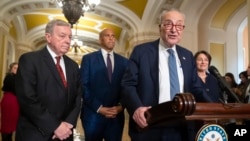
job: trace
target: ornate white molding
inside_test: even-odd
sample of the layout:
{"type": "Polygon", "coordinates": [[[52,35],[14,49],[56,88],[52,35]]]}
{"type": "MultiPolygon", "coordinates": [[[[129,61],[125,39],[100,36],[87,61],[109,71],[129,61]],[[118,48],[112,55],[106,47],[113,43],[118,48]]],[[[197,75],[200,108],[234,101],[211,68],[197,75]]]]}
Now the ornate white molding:
{"type": "Polygon", "coordinates": [[[4,22],[0,21],[0,28],[2,28],[5,32],[9,32],[9,28],[4,22]]]}

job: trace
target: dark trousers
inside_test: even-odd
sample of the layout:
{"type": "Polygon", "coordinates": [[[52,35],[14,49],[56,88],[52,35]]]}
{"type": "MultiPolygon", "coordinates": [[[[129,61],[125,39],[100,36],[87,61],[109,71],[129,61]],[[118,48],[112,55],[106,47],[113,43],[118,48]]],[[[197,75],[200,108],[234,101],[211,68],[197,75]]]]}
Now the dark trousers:
{"type": "Polygon", "coordinates": [[[85,141],[103,141],[103,139],[106,141],[120,141],[122,140],[122,136],[123,130],[124,122],[117,118],[113,118],[115,119],[106,119],[100,122],[101,121],[85,121],[83,120],[82,122],[84,130],[85,141]]]}
{"type": "Polygon", "coordinates": [[[2,138],[2,141],[12,141],[12,133],[7,133],[9,134],[3,133],[1,134],[2,138]]]}
{"type": "Polygon", "coordinates": [[[182,139],[182,135],[180,129],[180,128],[176,127],[178,128],[155,128],[147,129],[141,132],[130,132],[129,134],[131,138],[131,141],[183,141],[182,139]]]}
{"type": "Polygon", "coordinates": [[[152,127],[147,128],[144,130],[136,130],[139,128],[134,128],[133,123],[130,129],[129,134],[131,138],[132,141],[194,141],[197,133],[198,129],[196,125],[196,122],[192,121],[188,121],[184,122],[180,121],[181,122],[177,122],[169,123],[168,125],[152,127]]]}

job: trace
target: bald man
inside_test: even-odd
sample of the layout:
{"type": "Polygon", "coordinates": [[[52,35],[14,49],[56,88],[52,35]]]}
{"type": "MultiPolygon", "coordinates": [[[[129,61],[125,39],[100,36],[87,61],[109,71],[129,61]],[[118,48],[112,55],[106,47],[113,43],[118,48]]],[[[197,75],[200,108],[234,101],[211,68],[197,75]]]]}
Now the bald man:
{"type": "Polygon", "coordinates": [[[115,38],[114,31],[110,29],[105,29],[99,33],[99,38],[101,49],[98,51],[94,52],[87,55],[83,56],[80,70],[82,83],[83,87],[83,103],[81,116],[82,124],[84,129],[85,137],[85,141],[102,141],[103,139],[106,141],[121,141],[124,123],[124,115],[123,108],[120,103],[121,80],[127,65],[128,60],[125,58],[115,53],[113,50],[115,46],[116,39],[115,38]]]}

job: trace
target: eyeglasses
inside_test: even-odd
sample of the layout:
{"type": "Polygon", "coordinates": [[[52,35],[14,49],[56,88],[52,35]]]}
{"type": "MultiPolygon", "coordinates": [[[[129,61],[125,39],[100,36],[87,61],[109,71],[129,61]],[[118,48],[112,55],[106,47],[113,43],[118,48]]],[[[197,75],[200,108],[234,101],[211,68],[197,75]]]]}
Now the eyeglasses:
{"type": "Polygon", "coordinates": [[[185,27],[185,25],[178,24],[168,23],[162,23],[161,26],[162,24],[163,28],[168,30],[173,28],[174,26],[177,31],[182,31],[185,27]]]}

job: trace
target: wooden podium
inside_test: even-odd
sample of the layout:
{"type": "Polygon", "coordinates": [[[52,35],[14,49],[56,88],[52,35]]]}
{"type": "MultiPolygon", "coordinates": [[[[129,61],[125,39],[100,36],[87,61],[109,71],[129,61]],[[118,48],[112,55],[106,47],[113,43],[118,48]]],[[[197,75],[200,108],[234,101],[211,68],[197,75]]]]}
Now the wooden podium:
{"type": "Polygon", "coordinates": [[[173,100],[173,101],[163,103],[156,106],[154,106],[145,113],[146,118],[149,125],[150,126],[158,125],[163,124],[168,124],[168,122],[172,122],[178,120],[203,120],[204,122],[208,121],[215,121],[213,122],[228,120],[239,120],[250,119],[250,104],[236,103],[230,103],[226,104],[222,103],[196,103],[196,102],[192,94],[186,93],[182,93],[184,94],[177,94],[173,100]]]}
{"type": "Polygon", "coordinates": [[[156,126],[162,126],[170,124],[174,122],[181,122],[187,120],[196,120],[203,121],[204,124],[211,123],[223,125],[224,124],[230,123],[232,121],[240,123],[245,120],[250,119],[250,104],[238,103],[227,103],[229,104],[221,103],[196,103],[196,102],[192,94],[188,93],[184,93],[182,94],[177,94],[173,100],[169,102],[162,103],[156,106],[154,106],[145,113],[145,116],[149,125],[148,128],[156,126]]]}

